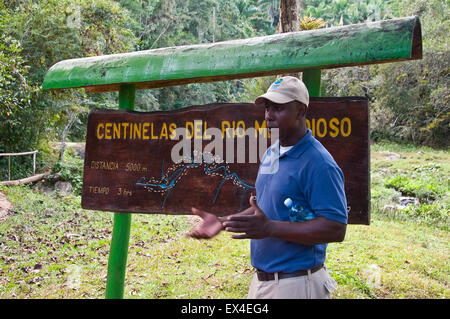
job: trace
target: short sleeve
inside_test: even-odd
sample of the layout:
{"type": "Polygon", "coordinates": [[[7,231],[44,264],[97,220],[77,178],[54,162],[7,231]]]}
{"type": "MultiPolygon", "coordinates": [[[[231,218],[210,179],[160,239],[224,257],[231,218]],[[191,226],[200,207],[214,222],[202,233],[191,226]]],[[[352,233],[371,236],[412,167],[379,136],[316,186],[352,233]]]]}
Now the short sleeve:
{"type": "Polygon", "coordinates": [[[348,219],[347,208],[347,203],[345,194],[343,173],[339,167],[330,165],[326,165],[323,169],[318,168],[312,176],[309,185],[307,194],[311,208],[317,217],[322,217],[345,224],[347,224],[348,219]]]}

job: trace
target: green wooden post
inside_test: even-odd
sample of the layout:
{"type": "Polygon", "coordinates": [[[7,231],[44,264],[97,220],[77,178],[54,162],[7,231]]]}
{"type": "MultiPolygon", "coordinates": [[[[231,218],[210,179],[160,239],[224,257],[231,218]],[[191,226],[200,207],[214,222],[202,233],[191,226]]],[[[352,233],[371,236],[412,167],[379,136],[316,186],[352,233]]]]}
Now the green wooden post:
{"type": "Polygon", "coordinates": [[[310,97],[320,97],[321,81],[321,69],[307,69],[309,70],[304,70],[302,74],[302,79],[306,86],[310,97]]]}
{"type": "Polygon", "coordinates": [[[249,39],[243,39],[205,44],[165,48],[61,61],[51,67],[44,79],[43,90],[83,87],[89,92],[117,91],[122,84],[136,84],[136,89],[144,89],[193,83],[209,82],[306,71],[310,73],[316,70],[422,58],[420,20],[416,17],[411,17],[314,30],[284,33],[249,39]]]}
{"type": "MultiPolygon", "coordinates": [[[[114,224],[111,243],[108,267],[108,271],[106,289],[106,299],[122,299],[124,292],[124,285],[126,270],[131,220],[131,213],[114,213],[114,224]]],[[[121,85],[119,91],[119,109],[134,110],[135,88],[135,84],[127,85],[121,85]]]]}

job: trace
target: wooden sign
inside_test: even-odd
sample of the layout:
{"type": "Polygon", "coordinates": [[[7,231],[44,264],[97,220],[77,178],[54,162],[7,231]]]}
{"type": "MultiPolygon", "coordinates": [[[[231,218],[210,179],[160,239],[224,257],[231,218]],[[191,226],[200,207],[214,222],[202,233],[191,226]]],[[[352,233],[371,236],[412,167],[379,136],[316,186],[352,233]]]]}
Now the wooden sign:
{"type": "MultiPolygon", "coordinates": [[[[249,103],[234,104],[224,103],[189,107],[172,111],[162,111],[147,113],[118,110],[93,109],[89,115],[86,146],[82,200],[82,208],[87,209],[126,212],[174,214],[191,214],[190,207],[196,207],[220,215],[234,214],[248,207],[249,196],[255,192],[255,183],[260,157],[271,143],[273,138],[265,127],[264,109],[249,103]]],[[[368,101],[363,98],[312,98],[307,117],[307,124],[315,136],[328,149],[344,172],[346,193],[349,209],[349,223],[369,224],[369,157],[368,134],[368,101]]]]}
{"type": "Polygon", "coordinates": [[[351,224],[364,224],[368,225],[370,222],[370,179],[369,162],[370,158],[369,153],[369,116],[368,99],[360,97],[344,97],[342,98],[311,98],[310,103],[310,108],[307,115],[307,123],[316,138],[323,144],[333,157],[343,172],[345,181],[345,190],[347,199],[349,222],[351,224]]]}

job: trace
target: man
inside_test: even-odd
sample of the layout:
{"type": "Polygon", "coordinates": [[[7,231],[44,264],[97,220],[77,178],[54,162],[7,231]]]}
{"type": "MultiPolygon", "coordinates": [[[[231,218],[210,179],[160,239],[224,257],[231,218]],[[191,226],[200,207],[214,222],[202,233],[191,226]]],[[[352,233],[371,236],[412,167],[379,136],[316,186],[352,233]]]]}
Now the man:
{"type": "Polygon", "coordinates": [[[266,93],[257,98],[254,104],[264,106],[266,124],[269,129],[279,128],[279,140],[268,148],[261,162],[256,182],[256,196],[250,197],[250,207],[238,214],[219,218],[209,213],[192,208],[192,212],[202,218],[203,222],[188,235],[194,238],[211,238],[223,230],[234,233],[233,239],[251,239],[251,263],[256,269],[248,294],[248,298],[330,298],[337,284],[329,275],[324,265],[327,243],[344,241],[347,221],[347,206],[344,188],[344,178],[341,170],[327,150],[312,135],[311,130],[307,129],[305,117],[309,103],[309,96],[304,83],[295,77],[285,76],[273,83],[266,93]],[[314,213],[314,218],[300,223],[293,217],[293,213],[284,203],[288,197],[297,205],[298,211],[314,213]],[[266,173],[260,167],[278,160],[277,169],[266,173]]]}

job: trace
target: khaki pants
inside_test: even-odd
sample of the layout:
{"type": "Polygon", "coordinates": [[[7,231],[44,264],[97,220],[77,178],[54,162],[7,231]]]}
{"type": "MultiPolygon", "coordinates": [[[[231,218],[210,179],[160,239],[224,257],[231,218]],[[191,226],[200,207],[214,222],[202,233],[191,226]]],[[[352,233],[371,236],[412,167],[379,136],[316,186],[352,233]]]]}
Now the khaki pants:
{"type": "Polygon", "coordinates": [[[278,280],[278,274],[275,272],[275,280],[267,281],[259,281],[255,272],[249,290],[248,299],[330,299],[332,291],[336,288],[337,284],[336,282],[329,274],[325,266],[314,273],[303,276],[282,279],[278,280]]]}

